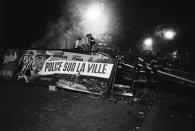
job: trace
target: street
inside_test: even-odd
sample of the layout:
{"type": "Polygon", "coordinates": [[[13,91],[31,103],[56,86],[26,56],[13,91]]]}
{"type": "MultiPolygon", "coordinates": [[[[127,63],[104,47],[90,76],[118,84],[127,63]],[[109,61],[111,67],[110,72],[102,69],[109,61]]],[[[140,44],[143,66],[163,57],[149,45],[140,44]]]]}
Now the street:
{"type": "Polygon", "coordinates": [[[168,91],[170,93],[159,91],[155,91],[156,95],[155,102],[152,106],[139,101],[139,100],[132,103],[127,99],[120,97],[111,97],[104,100],[100,97],[90,95],[77,92],[73,92],[68,90],[60,89],[56,91],[49,91],[48,87],[42,87],[34,85],[26,85],[22,83],[14,83],[1,80],[0,105],[0,112],[1,130],[6,131],[13,131],[11,130],[20,131],[133,131],[137,130],[144,131],[184,131],[182,130],[191,131],[195,129],[194,125],[195,119],[195,101],[193,97],[182,96],[168,91]]]}

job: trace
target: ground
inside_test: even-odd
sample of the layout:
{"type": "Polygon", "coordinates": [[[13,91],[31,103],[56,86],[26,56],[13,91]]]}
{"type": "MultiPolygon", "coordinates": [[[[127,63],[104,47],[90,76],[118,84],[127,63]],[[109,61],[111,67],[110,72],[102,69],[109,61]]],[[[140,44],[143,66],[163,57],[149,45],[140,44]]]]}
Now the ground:
{"type": "Polygon", "coordinates": [[[100,97],[95,97],[88,94],[85,94],[62,89],[57,89],[57,91],[49,91],[48,87],[42,87],[35,85],[26,85],[22,83],[16,83],[5,81],[0,81],[1,88],[0,95],[0,122],[2,131],[78,131],[133,131],[137,130],[144,131],[182,131],[184,130],[188,131],[195,130],[194,124],[195,122],[195,99],[189,96],[163,92],[156,92],[155,103],[151,104],[144,104],[144,102],[133,102],[123,98],[117,97],[112,97],[104,99],[100,97]]]}

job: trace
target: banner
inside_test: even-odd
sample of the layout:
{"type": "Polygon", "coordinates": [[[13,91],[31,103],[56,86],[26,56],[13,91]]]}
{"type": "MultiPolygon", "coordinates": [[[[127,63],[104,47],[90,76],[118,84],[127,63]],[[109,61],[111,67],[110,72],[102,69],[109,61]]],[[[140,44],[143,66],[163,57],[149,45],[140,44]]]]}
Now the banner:
{"type": "Polygon", "coordinates": [[[13,49],[8,49],[10,50],[6,50],[2,51],[4,52],[4,55],[1,51],[1,55],[3,55],[3,58],[1,60],[1,66],[0,73],[0,77],[7,80],[13,80],[14,75],[17,64],[19,50],[13,49]]]}
{"type": "Polygon", "coordinates": [[[100,55],[89,55],[66,52],[59,50],[26,50],[19,60],[17,67],[17,75],[18,73],[17,79],[20,81],[24,81],[28,83],[32,83],[42,85],[52,85],[68,89],[86,92],[91,92],[101,94],[105,92],[109,86],[115,64],[115,60],[111,58],[100,55]]]}
{"type": "Polygon", "coordinates": [[[113,67],[113,64],[101,63],[86,62],[74,61],[65,61],[59,60],[61,61],[48,61],[44,63],[42,70],[38,73],[41,75],[61,74],[70,74],[75,75],[79,73],[81,75],[97,77],[105,78],[109,78],[113,67]]]}
{"type": "Polygon", "coordinates": [[[47,86],[51,85],[73,90],[98,94],[102,94],[106,92],[110,86],[113,75],[114,70],[116,67],[116,60],[100,54],[96,55],[88,55],[69,52],[65,52],[61,50],[29,50],[7,49],[9,50],[4,50],[0,52],[1,56],[0,63],[1,67],[0,68],[0,77],[4,79],[13,80],[23,81],[23,82],[47,86]]]}
{"type": "Polygon", "coordinates": [[[110,82],[113,74],[115,62],[114,59],[107,57],[99,55],[99,56],[94,55],[94,56],[89,55],[77,54],[72,55],[72,53],[71,52],[70,57],[66,51],[66,55],[69,56],[67,60],[63,60],[55,59],[52,58],[45,63],[44,67],[41,71],[40,73],[44,75],[45,74],[49,74],[54,72],[56,80],[56,85],[63,88],[80,91],[84,92],[100,94],[104,94],[108,89],[110,86],[110,82]]]}

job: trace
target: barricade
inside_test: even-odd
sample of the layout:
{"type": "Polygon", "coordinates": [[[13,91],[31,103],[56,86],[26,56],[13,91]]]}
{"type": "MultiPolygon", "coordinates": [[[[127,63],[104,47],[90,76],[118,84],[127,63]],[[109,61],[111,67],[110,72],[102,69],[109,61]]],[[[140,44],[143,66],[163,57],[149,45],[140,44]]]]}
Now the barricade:
{"type": "Polygon", "coordinates": [[[111,85],[112,85],[114,72],[116,71],[117,65],[116,67],[117,60],[101,55],[91,55],[81,54],[59,50],[28,50],[10,49],[1,51],[1,55],[2,59],[0,63],[1,63],[0,74],[1,79],[8,79],[14,81],[23,81],[30,84],[36,84],[42,86],[42,85],[50,87],[58,87],[78,91],[89,93],[92,93],[100,95],[107,94],[111,85]]]}

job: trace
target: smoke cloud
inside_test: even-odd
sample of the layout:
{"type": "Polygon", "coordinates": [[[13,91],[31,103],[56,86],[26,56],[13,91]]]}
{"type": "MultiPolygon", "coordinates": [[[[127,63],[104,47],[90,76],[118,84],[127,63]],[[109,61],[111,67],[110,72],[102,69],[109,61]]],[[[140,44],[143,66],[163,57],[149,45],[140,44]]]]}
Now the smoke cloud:
{"type": "MultiPolygon", "coordinates": [[[[118,35],[120,38],[123,33],[123,28],[121,24],[120,11],[119,7],[117,7],[117,1],[115,0],[67,0],[60,3],[59,2],[59,6],[60,4],[59,11],[60,16],[53,21],[49,21],[49,26],[46,33],[42,38],[41,40],[32,44],[32,48],[54,49],[70,49],[74,47],[74,43],[77,38],[79,37],[83,38],[85,37],[87,33],[92,33],[96,39],[100,39],[106,35],[106,36],[110,36],[109,38],[117,37],[118,35]],[[88,7],[94,4],[94,3],[98,3],[104,7],[104,14],[106,14],[108,20],[108,24],[106,26],[106,31],[105,29],[103,33],[90,32],[89,28],[88,28],[91,23],[87,23],[85,18],[85,16],[88,7]]],[[[102,21],[105,19],[100,19],[96,21],[97,23],[102,21]]]]}

